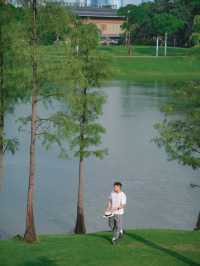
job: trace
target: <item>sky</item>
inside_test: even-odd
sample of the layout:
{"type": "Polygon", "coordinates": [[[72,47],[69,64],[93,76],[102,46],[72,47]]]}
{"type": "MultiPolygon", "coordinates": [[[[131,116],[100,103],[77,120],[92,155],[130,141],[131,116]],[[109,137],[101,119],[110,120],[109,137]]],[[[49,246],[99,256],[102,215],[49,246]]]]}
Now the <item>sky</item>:
{"type": "MultiPolygon", "coordinates": [[[[143,1],[141,0],[123,0],[124,4],[124,5],[131,4],[139,4],[143,1]]],[[[151,1],[153,0],[148,0],[151,1]]],[[[146,1],[147,3],[147,0],[146,1]]]]}
{"type": "Polygon", "coordinates": [[[124,5],[129,4],[137,4],[141,3],[141,0],[124,0],[124,5]]]}

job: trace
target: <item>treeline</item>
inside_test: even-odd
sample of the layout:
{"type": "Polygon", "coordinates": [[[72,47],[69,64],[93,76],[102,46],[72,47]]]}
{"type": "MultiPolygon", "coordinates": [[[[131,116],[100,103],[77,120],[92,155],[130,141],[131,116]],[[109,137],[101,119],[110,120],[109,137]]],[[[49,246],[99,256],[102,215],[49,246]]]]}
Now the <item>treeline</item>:
{"type": "Polygon", "coordinates": [[[143,3],[139,5],[128,5],[119,9],[118,14],[126,17],[127,19],[123,26],[127,33],[127,39],[130,37],[132,43],[143,44],[155,44],[156,38],[159,35],[160,41],[164,43],[164,37],[167,33],[168,37],[168,43],[172,46],[176,46],[189,47],[193,45],[199,45],[200,41],[200,0],[154,0],[153,2],[149,2],[143,3]]]}
{"type": "Polygon", "coordinates": [[[99,33],[97,27],[92,24],[83,24],[68,10],[60,5],[41,3],[37,0],[29,1],[21,7],[17,8],[9,4],[4,0],[0,0],[0,109],[0,147],[1,171],[3,167],[3,157],[6,152],[14,153],[21,145],[16,137],[11,139],[6,135],[5,126],[5,117],[7,113],[13,112],[16,104],[22,101],[31,105],[31,113],[19,119],[20,127],[30,132],[30,145],[26,155],[29,156],[29,167],[25,233],[23,239],[29,242],[34,242],[37,238],[34,214],[34,201],[36,156],[36,146],[39,138],[47,149],[53,144],[57,144],[60,149],[60,156],[66,159],[71,152],[79,160],[79,179],[77,191],[77,214],[74,233],[86,233],[84,213],[84,159],[90,156],[101,158],[107,153],[106,149],[98,147],[101,143],[101,136],[105,130],[97,121],[102,112],[102,108],[105,101],[105,95],[98,89],[109,76],[107,59],[96,50],[99,40],[99,33]],[[51,113],[47,116],[43,116],[39,113],[38,106],[41,103],[48,107],[51,103],[51,113]],[[42,45],[50,40],[55,47],[54,52],[47,52],[42,45]],[[56,109],[52,108],[52,102],[57,102],[56,109]],[[64,51],[64,55],[55,54],[60,50],[64,51]]]}

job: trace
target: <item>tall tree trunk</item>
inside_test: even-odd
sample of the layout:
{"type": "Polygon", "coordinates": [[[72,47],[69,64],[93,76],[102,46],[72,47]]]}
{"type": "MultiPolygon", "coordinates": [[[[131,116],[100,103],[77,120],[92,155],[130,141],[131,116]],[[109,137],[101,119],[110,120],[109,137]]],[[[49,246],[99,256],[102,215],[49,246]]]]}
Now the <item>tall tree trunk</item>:
{"type": "Polygon", "coordinates": [[[84,216],[84,180],[84,168],[83,170],[84,164],[84,160],[82,159],[80,159],[79,164],[79,176],[78,193],[77,211],[77,214],[75,230],[74,230],[76,234],[82,234],[86,233],[85,221],[84,216]]]}
{"type": "Polygon", "coordinates": [[[195,230],[200,230],[200,212],[199,212],[197,221],[196,226],[194,229],[195,230]]]}
{"type": "Polygon", "coordinates": [[[158,57],[159,53],[159,37],[157,35],[156,40],[156,57],[158,57]]]}
{"type": "Polygon", "coordinates": [[[31,127],[31,136],[30,151],[29,174],[29,178],[28,191],[27,202],[26,223],[26,227],[24,236],[24,240],[28,242],[33,242],[37,239],[34,220],[33,203],[34,182],[35,176],[35,144],[36,140],[37,106],[37,50],[37,37],[36,26],[37,4],[36,0],[33,0],[32,5],[32,104],[31,127]]]}
{"type": "MultiPolygon", "coordinates": [[[[2,136],[4,129],[4,114],[2,110],[1,109],[0,120],[0,133],[1,131],[0,136],[0,192],[2,189],[3,183],[4,167],[4,151],[3,138],[3,134],[2,136]]],[[[2,99],[1,97],[1,101],[2,103],[2,99]]]]}
{"type": "Polygon", "coordinates": [[[173,38],[174,48],[176,47],[176,38],[175,37],[173,38]]]}
{"type": "Polygon", "coordinates": [[[84,149],[83,145],[84,141],[84,126],[86,122],[86,118],[87,100],[87,90],[88,89],[84,88],[82,94],[83,100],[84,98],[83,105],[83,109],[80,121],[80,152],[79,171],[79,175],[78,194],[77,209],[77,213],[76,224],[74,232],[78,234],[82,234],[86,233],[86,229],[84,215],[84,153],[83,155],[84,149]]]}
{"type": "Polygon", "coordinates": [[[167,45],[168,37],[168,33],[166,31],[165,36],[165,51],[164,55],[167,56],[167,45]]]}
{"type": "Polygon", "coordinates": [[[131,45],[131,33],[129,30],[128,35],[128,40],[127,38],[128,44],[128,55],[131,56],[133,55],[133,53],[131,45]]]}
{"type": "Polygon", "coordinates": [[[4,123],[4,63],[3,44],[3,36],[2,27],[0,24],[0,190],[1,190],[3,174],[3,161],[4,149],[3,141],[4,123]]]}

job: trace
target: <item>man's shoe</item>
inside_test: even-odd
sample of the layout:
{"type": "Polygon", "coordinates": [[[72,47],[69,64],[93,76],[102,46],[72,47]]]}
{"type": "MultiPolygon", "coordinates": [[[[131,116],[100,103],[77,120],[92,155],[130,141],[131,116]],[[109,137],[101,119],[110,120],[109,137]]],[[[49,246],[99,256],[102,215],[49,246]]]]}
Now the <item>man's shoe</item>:
{"type": "Polygon", "coordinates": [[[123,232],[120,232],[119,237],[119,239],[122,239],[123,237],[123,232]]]}
{"type": "Polygon", "coordinates": [[[117,241],[117,239],[116,238],[112,238],[112,244],[115,245],[116,245],[117,241]]]}
{"type": "Polygon", "coordinates": [[[120,240],[123,236],[123,230],[121,230],[119,234],[119,235],[120,240]]]}

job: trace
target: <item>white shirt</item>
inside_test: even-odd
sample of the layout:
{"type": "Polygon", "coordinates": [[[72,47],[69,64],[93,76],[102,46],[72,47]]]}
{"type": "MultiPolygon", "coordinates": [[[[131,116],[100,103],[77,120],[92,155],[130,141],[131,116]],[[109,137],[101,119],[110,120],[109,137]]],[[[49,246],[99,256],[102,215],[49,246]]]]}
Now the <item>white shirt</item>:
{"type": "MultiPolygon", "coordinates": [[[[121,205],[125,205],[127,200],[126,197],[125,193],[123,192],[122,191],[117,193],[118,192],[112,191],[109,197],[109,200],[111,200],[112,208],[117,208],[121,206],[121,205]]],[[[118,210],[113,211],[114,214],[118,214],[120,215],[124,214],[124,208],[121,208],[118,210]]]]}

